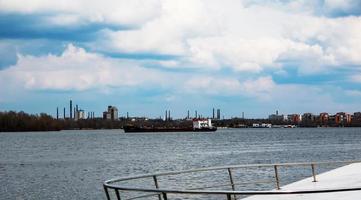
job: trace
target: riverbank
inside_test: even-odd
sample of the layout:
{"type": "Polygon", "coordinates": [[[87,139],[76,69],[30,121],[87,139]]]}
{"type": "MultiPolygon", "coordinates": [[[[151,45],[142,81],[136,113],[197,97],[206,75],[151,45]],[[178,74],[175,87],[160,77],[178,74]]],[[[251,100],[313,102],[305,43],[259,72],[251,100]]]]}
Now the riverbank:
{"type": "MultiPolygon", "coordinates": [[[[94,118],[75,120],[64,118],[66,119],[57,119],[44,113],[35,115],[22,112],[15,112],[12,111],[8,112],[0,112],[0,132],[18,132],[41,131],[79,130],[89,130],[112,129],[122,129],[124,126],[129,125],[141,127],[161,127],[165,128],[170,127],[187,127],[192,126],[192,119],[171,119],[167,120],[159,119],[150,119],[142,117],[120,118],[117,120],[107,120],[100,118],[94,118]]],[[[352,123],[340,124],[330,122],[327,124],[320,123],[316,121],[312,123],[307,122],[293,123],[285,121],[274,121],[267,119],[251,119],[234,118],[230,119],[213,119],[212,122],[213,126],[221,128],[285,128],[308,127],[361,127],[361,122],[356,121],[352,121],[352,123]]]]}

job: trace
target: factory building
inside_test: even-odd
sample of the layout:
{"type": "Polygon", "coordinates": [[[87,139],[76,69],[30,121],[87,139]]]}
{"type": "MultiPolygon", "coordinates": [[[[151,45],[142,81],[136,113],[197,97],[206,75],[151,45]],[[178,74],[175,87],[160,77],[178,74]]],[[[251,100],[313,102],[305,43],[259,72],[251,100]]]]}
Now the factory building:
{"type": "Polygon", "coordinates": [[[275,114],[273,114],[269,115],[268,119],[272,121],[285,121],[285,116],[284,115],[280,115],[277,110],[275,114]]]}
{"type": "Polygon", "coordinates": [[[77,120],[81,119],[85,119],[85,111],[81,109],[80,110],[76,110],[75,113],[75,118],[73,119],[77,120]]]}
{"type": "Polygon", "coordinates": [[[221,118],[221,110],[219,109],[217,109],[217,119],[220,120],[221,118]]]}
{"type": "Polygon", "coordinates": [[[114,106],[110,106],[109,104],[108,109],[108,110],[103,112],[103,119],[112,120],[118,120],[118,109],[114,106]]]}

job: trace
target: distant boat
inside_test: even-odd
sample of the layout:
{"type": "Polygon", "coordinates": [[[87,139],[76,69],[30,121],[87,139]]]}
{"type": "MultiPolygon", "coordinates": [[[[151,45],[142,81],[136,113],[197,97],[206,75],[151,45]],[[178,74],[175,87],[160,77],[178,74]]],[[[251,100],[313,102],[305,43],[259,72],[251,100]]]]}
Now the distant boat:
{"type": "Polygon", "coordinates": [[[141,126],[127,125],[123,127],[125,133],[140,132],[213,132],[217,130],[217,127],[213,127],[210,119],[194,119],[193,122],[193,126],[191,127],[181,127],[183,126],[177,127],[168,127],[164,126],[158,127],[145,126],[141,126]]]}

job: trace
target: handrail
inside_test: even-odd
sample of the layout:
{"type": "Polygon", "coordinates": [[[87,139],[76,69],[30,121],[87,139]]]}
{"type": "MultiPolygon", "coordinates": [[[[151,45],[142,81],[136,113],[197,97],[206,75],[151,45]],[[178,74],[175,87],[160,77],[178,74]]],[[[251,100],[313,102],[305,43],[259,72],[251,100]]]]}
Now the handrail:
{"type": "Polygon", "coordinates": [[[351,161],[335,161],[313,162],[306,162],[286,163],[264,164],[260,164],[232,165],[215,167],[201,168],[188,170],[174,171],[158,173],[150,174],[146,174],[135,176],[124,177],[116,178],[105,181],[105,183],[109,184],[114,182],[130,180],[145,178],[150,178],[154,176],[164,176],[181,174],[185,173],[189,173],[205,171],[210,171],[226,169],[230,168],[233,169],[245,168],[262,167],[272,167],[276,165],[277,166],[304,166],[313,164],[317,165],[330,164],[346,164],[357,163],[361,162],[361,160],[355,160],[351,161]]]}
{"type": "Polygon", "coordinates": [[[149,174],[128,177],[116,178],[105,181],[103,185],[107,196],[108,200],[110,200],[108,189],[112,189],[116,192],[118,200],[119,200],[118,195],[119,191],[126,191],[149,192],[155,193],[159,194],[159,199],[167,199],[167,194],[197,194],[199,195],[204,194],[223,195],[227,195],[227,199],[230,199],[230,195],[265,195],[288,194],[296,194],[319,193],[339,192],[361,190],[361,187],[347,188],[320,189],[316,190],[296,190],[290,191],[280,190],[280,182],[278,176],[278,167],[308,166],[312,167],[312,173],[313,181],[316,181],[315,165],[336,164],[343,164],[360,163],[360,160],[352,160],[350,161],[335,161],[313,162],[280,163],[270,164],[260,164],[238,165],[233,165],[203,168],[187,170],[166,172],[161,173],[149,174]],[[164,176],[168,176],[189,173],[210,171],[221,170],[227,169],[230,176],[229,178],[232,186],[232,190],[201,190],[197,188],[195,189],[173,189],[161,188],[158,186],[157,177],[164,176]],[[275,171],[276,187],[277,190],[267,191],[259,191],[255,190],[239,191],[235,190],[232,175],[232,173],[229,173],[231,169],[250,168],[254,168],[256,167],[273,167],[275,171]],[[125,181],[141,179],[145,179],[146,178],[153,178],[155,182],[155,188],[147,188],[127,187],[116,185],[114,184],[125,181]]]}

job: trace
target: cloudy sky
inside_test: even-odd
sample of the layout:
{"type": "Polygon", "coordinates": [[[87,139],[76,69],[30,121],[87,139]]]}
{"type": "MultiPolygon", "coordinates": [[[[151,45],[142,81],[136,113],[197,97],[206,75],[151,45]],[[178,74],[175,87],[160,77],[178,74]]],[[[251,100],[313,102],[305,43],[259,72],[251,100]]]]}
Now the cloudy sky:
{"type": "Polygon", "coordinates": [[[0,0],[0,110],[22,110],[32,113],[46,112],[55,115],[56,107],[68,107],[69,98],[87,111],[95,111],[98,116],[108,104],[117,106],[122,116],[128,111],[131,115],[155,117],[162,115],[166,109],[172,110],[173,116],[185,116],[188,108],[192,113],[196,110],[203,115],[210,115],[213,107],[220,108],[225,117],[240,116],[243,111],[247,117],[265,117],[276,110],[284,113],[361,111],[361,0],[132,0],[103,0],[99,1],[75,0],[50,1],[45,0],[0,0]]]}

